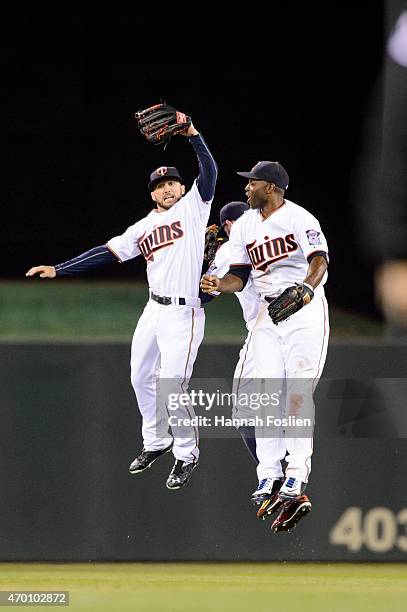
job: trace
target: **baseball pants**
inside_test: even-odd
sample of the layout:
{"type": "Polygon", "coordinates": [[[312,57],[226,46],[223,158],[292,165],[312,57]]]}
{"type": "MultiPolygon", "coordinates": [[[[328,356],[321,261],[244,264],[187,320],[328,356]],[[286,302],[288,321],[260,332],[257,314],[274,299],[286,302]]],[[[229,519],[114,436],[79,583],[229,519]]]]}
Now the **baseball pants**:
{"type": "MultiPolygon", "coordinates": [[[[313,417],[314,407],[312,395],[323,369],[326,358],[329,333],[329,324],[327,303],[324,295],[319,295],[309,304],[278,325],[273,324],[268,314],[267,303],[261,306],[253,332],[253,346],[256,378],[272,392],[279,390],[284,386],[284,406],[280,407],[280,416],[300,418],[308,415],[313,417]]],[[[281,461],[285,458],[287,462],[286,477],[291,476],[299,479],[306,483],[310,474],[313,445],[313,419],[312,427],[307,429],[275,427],[256,430],[256,452],[259,462],[257,469],[259,481],[268,477],[279,478],[283,475],[281,461]]]]}
{"type": "Polygon", "coordinates": [[[189,463],[198,461],[199,453],[198,443],[199,439],[197,427],[186,425],[169,433],[169,415],[182,419],[192,419],[196,415],[191,405],[180,405],[175,409],[169,407],[163,388],[169,393],[186,394],[196,356],[204,334],[205,316],[204,309],[186,306],[162,305],[150,299],[147,304],[139,320],[133,337],[131,351],[131,380],[142,418],[142,432],[144,448],[153,451],[166,448],[174,438],[173,454],[175,458],[189,463]]]}

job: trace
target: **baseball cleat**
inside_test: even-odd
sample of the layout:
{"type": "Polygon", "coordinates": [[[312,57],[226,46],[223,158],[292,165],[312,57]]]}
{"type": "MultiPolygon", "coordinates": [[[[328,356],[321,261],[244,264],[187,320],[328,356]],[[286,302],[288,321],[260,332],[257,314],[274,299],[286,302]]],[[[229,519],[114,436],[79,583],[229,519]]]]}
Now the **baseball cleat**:
{"type": "Polygon", "coordinates": [[[256,490],[252,493],[251,497],[251,501],[255,506],[261,505],[264,501],[269,500],[280,487],[282,482],[278,479],[272,478],[263,478],[260,482],[256,490]]]}
{"type": "Polygon", "coordinates": [[[171,490],[175,490],[180,488],[184,486],[188,481],[191,475],[193,470],[198,466],[198,463],[186,463],[181,460],[176,460],[172,469],[169,475],[166,483],[166,487],[171,490]]]}
{"type": "Polygon", "coordinates": [[[271,526],[272,531],[276,532],[285,531],[289,531],[294,528],[300,519],[311,511],[312,505],[309,499],[306,495],[302,495],[298,499],[291,501],[285,501],[278,515],[271,526]]]}
{"type": "Polygon", "coordinates": [[[151,467],[152,464],[162,455],[171,451],[173,446],[173,441],[169,446],[163,449],[155,451],[150,451],[143,449],[139,456],[134,459],[129,468],[129,472],[132,474],[137,474],[142,472],[151,467]]]}
{"type": "Polygon", "coordinates": [[[264,520],[274,514],[281,509],[282,506],[285,502],[278,497],[278,493],[276,493],[269,498],[270,499],[265,499],[258,510],[256,516],[261,519],[264,520]]]}
{"type": "Polygon", "coordinates": [[[299,479],[291,477],[287,477],[282,485],[280,489],[279,494],[280,499],[285,500],[293,500],[300,497],[303,493],[306,487],[306,483],[304,483],[299,479]]]}
{"type": "Polygon", "coordinates": [[[278,498],[278,492],[284,480],[285,479],[278,479],[273,482],[272,492],[261,504],[256,514],[257,517],[264,520],[279,511],[284,502],[278,498]]]}

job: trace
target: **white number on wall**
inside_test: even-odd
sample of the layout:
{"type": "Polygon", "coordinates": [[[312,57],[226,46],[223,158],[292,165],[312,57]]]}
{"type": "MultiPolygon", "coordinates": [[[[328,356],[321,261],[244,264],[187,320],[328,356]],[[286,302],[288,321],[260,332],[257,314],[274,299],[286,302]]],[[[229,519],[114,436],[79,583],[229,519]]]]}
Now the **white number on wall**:
{"type": "Polygon", "coordinates": [[[329,538],[330,543],[337,546],[345,546],[350,552],[358,552],[364,545],[367,550],[378,553],[385,553],[395,548],[407,553],[407,508],[402,509],[397,515],[389,508],[379,506],[370,509],[364,515],[361,507],[350,507],[346,509],[332,529],[329,538]]]}

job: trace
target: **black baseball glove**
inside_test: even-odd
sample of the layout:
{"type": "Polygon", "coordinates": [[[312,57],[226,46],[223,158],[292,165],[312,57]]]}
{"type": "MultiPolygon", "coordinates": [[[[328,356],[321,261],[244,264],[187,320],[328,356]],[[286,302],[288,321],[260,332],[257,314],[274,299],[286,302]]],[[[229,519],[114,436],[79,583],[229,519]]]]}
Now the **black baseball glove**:
{"type": "Polygon", "coordinates": [[[142,135],[146,137],[147,141],[156,145],[162,145],[166,146],[174,135],[188,129],[191,124],[191,118],[183,113],[178,111],[164,102],[136,112],[135,117],[138,123],[138,127],[142,135]]]}
{"type": "Polygon", "coordinates": [[[272,300],[266,297],[266,300],[270,302],[268,308],[269,314],[274,324],[277,324],[283,321],[306,305],[309,304],[314,296],[314,292],[308,285],[295,283],[295,286],[291,286],[286,289],[276,298],[272,300]]]}
{"type": "Polygon", "coordinates": [[[204,261],[208,263],[208,267],[211,264],[215,257],[217,251],[221,244],[226,241],[226,237],[221,228],[215,224],[207,227],[205,233],[204,261]]]}

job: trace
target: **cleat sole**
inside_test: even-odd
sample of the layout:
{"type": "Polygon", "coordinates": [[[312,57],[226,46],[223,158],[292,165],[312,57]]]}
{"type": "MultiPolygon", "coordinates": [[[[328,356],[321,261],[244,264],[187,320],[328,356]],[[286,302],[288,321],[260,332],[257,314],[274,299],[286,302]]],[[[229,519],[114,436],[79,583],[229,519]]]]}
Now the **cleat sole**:
{"type": "Polygon", "coordinates": [[[267,517],[268,518],[274,514],[281,509],[283,502],[277,498],[270,504],[271,500],[267,500],[263,502],[263,503],[259,509],[256,516],[264,521],[267,517]]]}
{"type": "Polygon", "coordinates": [[[295,528],[300,519],[307,514],[312,510],[312,506],[310,502],[304,502],[296,511],[292,517],[272,528],[273,532],[278,533],[276,532],[284,531],[289,532],[295,528]]]}
{"type": "Polygon", "coordinates": [[[173,445],[172,445],[160,455],[151,461],[148,465],[141,469],[135,470],[131,470],[129,467],[129,473],[132,475],[136,475],[141,473],[150,468],[153,464],[156,461],[163,455],[172,451],[173,445]]]}

